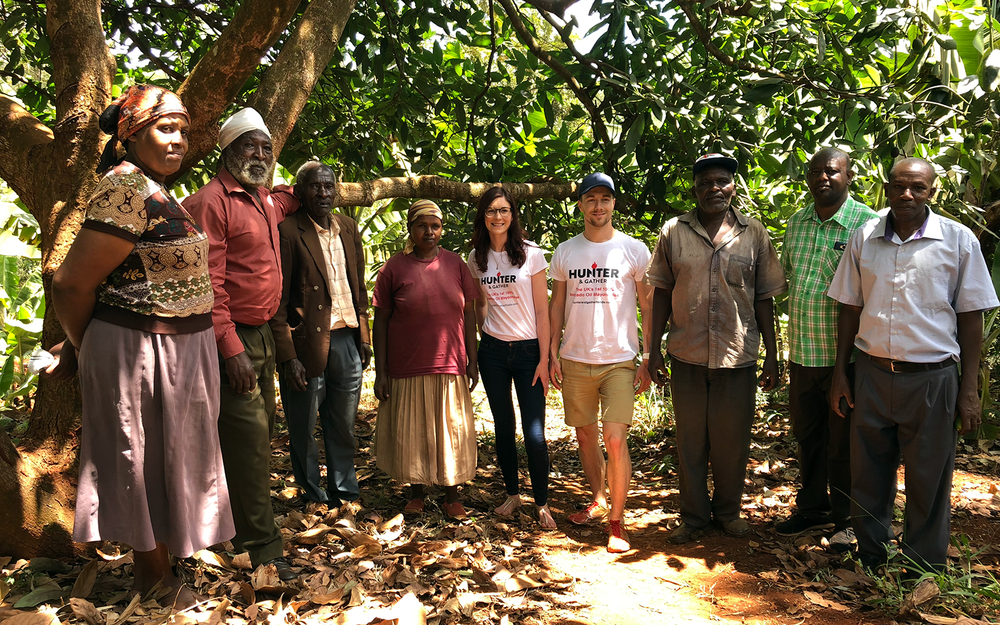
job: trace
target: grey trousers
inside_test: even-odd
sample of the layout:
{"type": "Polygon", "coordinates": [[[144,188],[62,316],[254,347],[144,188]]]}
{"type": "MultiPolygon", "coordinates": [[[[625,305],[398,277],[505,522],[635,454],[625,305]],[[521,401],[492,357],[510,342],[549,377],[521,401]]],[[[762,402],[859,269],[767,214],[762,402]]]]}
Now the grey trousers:
{"type": "Polygon", "coordinates": [[[919,373],[892,373],[874,364],[861,354],[856,362],[855,401],[852,426],[852,517],[861,556],[872,561],[885,561],[885,547],[892,538],[891,521],[897,486],[896,475],[901,456],[905,466],[906,498],[902,552],[919,563],[942,566],[946,563],[950,532],[950,500],[957,436],[954,423],[959,381],[957,368],[953,366],[919,373]]]}
{"type": "Polygon", "coordinates": [[[739,518],[751,437],[751,426],[755,412],[756,370],[754,366],[730,369],[712,369],[671,359],[671,393],[676,422],[681,518],[684,523],[696,528],[706,527],[713,519],[722,523],[739,518]],[[712,468],[714,491],[710,500],[707,484],[709,463],[712,468]]]}
{"type": "Polygon", "coordinates": [[[358,500],[360,493],[354,463],[356,445],[354,433],[362,379],[361,360],[354,337],[354,330],[346,328],[330,332],[330,348],[326,368],[322,376],[308,379],[307,391],[295,391],[283,375],[279,373],[279,384],[289,433],[291,463],[296,483],[304,489],[306,499],[322,502],[335,498],[345,501],[358,500]],[[327,489],[322,488],[315,430],[317,414],[321,423],[327,469],[327,489]]]}
{"type": "MultiPolygon", "coordinates": [[[[828,396],[832,380],[833,367],[806,367],[790,361],[789,366],[789,408],[793,432],[797,441],[801,484],[796,499],[797,513],[808,519],[830,519],[840,530],[850,525],[850,508],[851,478],[850,453],[851,417],[842,418],[830,409],[828,396]]],[[[854,363],[848,366],[848,378],[853,381],[854,363]]]]}
{"type": "Polygon", "coordinates": [[[220,442],[237,535],[232,541],[236,551],[248,551],[254,567],[284,554],[282,537],[275,523],[270,495],[270,445],[276,409],[274,378],[275,368],[275,351],[273,337],[268,324],[254,327],[237,325],[237,332],[252,363],[257,380],[255,390],[245,394],[236,393],[230,385],[224,361],[220,358],[221,380],[221,399],[219,425],[220,442]]]}

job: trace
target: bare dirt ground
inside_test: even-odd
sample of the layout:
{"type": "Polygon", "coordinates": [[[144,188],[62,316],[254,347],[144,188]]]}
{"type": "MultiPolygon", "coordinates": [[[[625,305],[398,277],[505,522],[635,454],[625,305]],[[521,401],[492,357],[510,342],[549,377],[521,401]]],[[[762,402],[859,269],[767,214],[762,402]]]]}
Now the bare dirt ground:
{"type": "MultiPolygon", "coordinates": [[[[776,536],[771,526],[791,512],[798,474],[784,407],[777,402],[762,406],[755,430],[743,510],[753,529],[749,537],[736,539],[715,530],[687,546],[669,545],[664,538],[677,521],[677,482],[671,459],[675,452],[667,421],[650,426],[651,415],[664,413],[662,399],[654,396],[640,402],[645,415],[633,430],[634,477],[626,521],[634,549],[619,556],[607,553],[603,525],[573,527],[565,517],[590,502],[571,431],[562,424],[558,393],[551,394],[547,429],[552,465],[550,503],[560,529],[542,532],[527,513],[501,520],[491,512],[505,497],[493,454],[491,417],[482,392],[476,391],[480,436],[478,475],[462,492],[470,518],[459,523],[445,520],[436,504],[442,493],[430,488],[426,514],[405,520],[399,513],[406,500],[404,487],[377,470],[371,448],[375,413],[369,391],[358,418],[360,502],[333,509],[301,501],[291,476],[286,438],[280,431],[273,444],[272,481],[274,502],[292,564],[301,574],[297,583],[282,585],[268,567],[250,571],[248,558],[227,552],[225,545],[178,562],[179,573],[207,599],[204,604],[178,615],[158,607],[154,597],[130,597],[131,554],[126,547],[106,543],[93,550],[90,559],[13,561],[0,557],[0,623],[7,625],[51,625],[57,621],[98,625],[207,623],[211,625],[322,623],[352,624],[391,623],[570,625],[621,625],[728,622],[767,625],[890,623],[910,620],[951,624],[966,616],[993,622],[1000,597],[997,583],[1000,539],[1000,447],[990,442],[961,444],[953,492],[954,571],[938,580],[941,596],[899,612],[915,583],[865,575],[850,558],[828,550],[823,533],[791,539],[776,536]]],[[[522,511],[530,510],[530,490],[522,461],[522,511]]]]}

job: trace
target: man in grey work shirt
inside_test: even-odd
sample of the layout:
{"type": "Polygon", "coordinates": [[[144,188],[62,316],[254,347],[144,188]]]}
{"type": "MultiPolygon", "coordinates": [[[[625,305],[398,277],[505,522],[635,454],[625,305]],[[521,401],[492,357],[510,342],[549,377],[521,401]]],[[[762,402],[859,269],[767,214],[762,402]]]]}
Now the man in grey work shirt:
{"type": "Polygon", "coordinates": [[[645,281],[654,288],[649,369],[661,385],[667,372],[659,343],[669,319],[670,325],[667,348],[671,358],[671,393],[675,414],[679,462],[681,523],[666,539],[672,543],[685,543],[697,537],[714,519],[729,535],[742,536],[751,530],[740,513],[755,405],[756,367],[761,339],[766,351],[760,383],[768,391],[778,384],[773,297],[787,290],[784,274],[766,228],[731,205],[736,190],[734,177],[738,161],[720,154],[709,154],[698,159],[693,166],[696,209],[667,222],[661,231],[645,281]],[[707,484],[708,463],[712,466],[714,491],[710,499],[707,484]]]}
{"type": "Polygon", "coordinates": [[[956,445],[955,414],[961,418],[960,432],[974,431],[980,425],[981,409],[977,386],[982,338],[983,311],[1000,306],[977,239],[970,229],[952,220],[938,216],[926,207],[936,190],[934,167],[919,158],[907,158],[895,164],[884,187],[891,211],[854,232],[827,294],[839,302],[837,357],[831,389],[831,406],[843,416],[841,400],[853,407],[851,449],[853,523],[862,563],[871,569],[886,562],[900,455],[905,464],[906,500],[901,550],[907,561],[921,568],[945,566],[950,533],[950,497],[956,445]],[[845,371],[854,346],[858,350],[853,398],[845,371]]]}

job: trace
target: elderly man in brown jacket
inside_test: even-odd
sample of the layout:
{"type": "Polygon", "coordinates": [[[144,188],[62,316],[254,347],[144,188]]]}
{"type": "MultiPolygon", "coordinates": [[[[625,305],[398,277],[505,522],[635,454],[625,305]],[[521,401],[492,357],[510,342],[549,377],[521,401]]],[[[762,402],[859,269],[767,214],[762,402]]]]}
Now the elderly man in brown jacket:
{"type": "Polygon", "coordinates": [[[355,444],[354,425],[360,394],[362,371],[369,365],[372,353],[368,321],[368,297],[364,279],[365,261],[359,230],[354,219],[331,212],[336,187],[332,170],[318,161],[309,161],[296,174],[296,193],[304,199],[302,210],[279,225],[283,281],[280,307],[270,323],[274,336],[280,388],[289,434],[293,473],[307,500],[335,505],[360,498],[354,463],[355,444]],[[317,414],[322,427],[327,469],[326,489],[322,488],[317,443],[314,434],[317,414]]]}

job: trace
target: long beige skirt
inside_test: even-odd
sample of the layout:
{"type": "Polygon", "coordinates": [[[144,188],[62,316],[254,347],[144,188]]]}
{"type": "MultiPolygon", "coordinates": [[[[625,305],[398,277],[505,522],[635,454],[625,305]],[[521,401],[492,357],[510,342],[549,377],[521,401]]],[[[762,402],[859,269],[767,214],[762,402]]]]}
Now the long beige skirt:
{"type": "Polygon", "coordinates": [[[477,459],[477,444],[473,409],[467,376],[437,374],[390,380],[390,399],[380,402],[377,417],[375,443],[377,466],[396,480],[404,483],[451,486],[467,482],[475,476],[477,459]]]}

